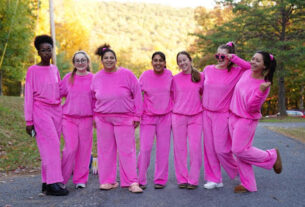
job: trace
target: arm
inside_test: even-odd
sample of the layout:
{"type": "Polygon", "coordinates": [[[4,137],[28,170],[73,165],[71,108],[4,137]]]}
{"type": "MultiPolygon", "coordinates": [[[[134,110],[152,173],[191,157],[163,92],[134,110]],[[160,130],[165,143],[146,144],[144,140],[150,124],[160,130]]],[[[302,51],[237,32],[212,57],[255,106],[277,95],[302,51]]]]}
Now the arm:
{"type": "Polygon", "coordinates": [[[131,90],[134,100],[135,110],[135,114],[136,120],[134,121],[140,121],[140,118],[142,114],[143,110],[143,106],[142,95],[140,85],[136,77],[132,74],[130,76],[131,86],[131,90]]]}
{"type": "Polygon", "coordinates": [[[26,76],[25,90],[24,105],[24,110],[26,125],[26,132],[30,135],[31,135],[31,131],[34,129],[33,118],[33,101],[34,103],[33,93],[32,74],[32,73],[31,69],[28,69],[26,76]]]}
{"type": "Polygon", "coordinates": [[[68,85],[69,78],[67,76],[69,75],[67,75],[63,78],[64,79],[60,81],[60,96],[61,98],[66,97],[68,93],[68,89],[67,85],[68,85]]]}
{"type": "Polygon", "coordinates": [[[270,90],[270,88],[269,88],[271,84],[270,82],[265,82],[260,85],[260,88],[255,90],[252,94],[248,101],[247,106],[247,111],[252,112],[260,112],[261,107],[268,95],[270,90]]]}
{"type": "Polygon", "coordinates": [[[229,57],[230,61],[239,66],[242,70],[246,70],[251,68],[251,66],[249,62],[242,59],[237,56],[238,55],[233,54],[229,54],[229,57]]]}

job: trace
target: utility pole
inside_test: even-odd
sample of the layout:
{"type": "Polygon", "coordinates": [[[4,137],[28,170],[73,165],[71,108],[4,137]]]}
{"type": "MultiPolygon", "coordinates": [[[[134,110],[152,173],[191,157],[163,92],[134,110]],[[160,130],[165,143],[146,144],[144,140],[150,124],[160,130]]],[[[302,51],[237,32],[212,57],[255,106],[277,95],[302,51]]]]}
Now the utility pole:
{"type": "Polygon", "coordinates": [[[53,0],[49,0],[49,5],[50,21],[51,37],[52,37],[54,46],[53,48],[52,57],[52,61],[55,66],[56,64],[56,46],[55,31],[54,14],[54,7],[53,0]]]}

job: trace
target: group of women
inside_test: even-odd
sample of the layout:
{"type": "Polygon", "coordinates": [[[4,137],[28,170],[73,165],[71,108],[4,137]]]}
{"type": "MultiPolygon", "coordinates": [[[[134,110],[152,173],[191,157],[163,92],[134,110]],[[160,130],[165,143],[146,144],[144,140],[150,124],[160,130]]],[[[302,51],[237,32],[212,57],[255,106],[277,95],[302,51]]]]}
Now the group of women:
{"type": "Polygon", "coordinates": [[[260,108],[268,95],[276,64],[275,58],[271,54],[262,51],[256,52],[249,63],[236,55],[234,42],[230,42],[219,47],[215,56],[218,64],[206,66],[202,73],[193,68],[191,56],[185,51],[177,53],[177,63],[181,72],[174,76],[166,67],[166,56],[161,52],[155,52],[152,56],[152,70],[145,71],[138,80],[130,70],[117,66],[116,53],[106,44],[98,48],[96,53],[101,59],[104,68],[95,74],[90,73],[90,59],[86,52],[80,51],[75,53],[72,60],[75,69],[61,80],[56,66],[50,64],[53,46],[52,38],[46,35],[36,36],[34,43],[42,62],[30,67],[27,72],[25,90],[25,109],[26,131],[36,138],[41,160],[42,191],[48,195],[67,195],[68,191],[65,186],[73,173],[73,182],[77,188],[85,188],[88,180],[90,158],[92,146],[92,129],[96,125],[99,181],[101,190],[110,190],[118,187],[117,176],[117,155],[119,160],[120,186],[128,188],[130,192],[141,193],[147,187],[147,170],[149,166],[152,147],[156,136],[156,158],[154,178],[154,189],[163,189],[168,181],[168,166],[171,132],[173,137],[175,173],[179,188],[194,189],[198,187],[203,155],[204,159],[204,174],[206,182],[203,188],[210,189],[222,187],[221,165],[232,179],[239,175],[241,184],[235,187],[234,192],[239,193],[257,191],[252,165],[268,169],[273,169],[277,174],[283,170],[280,155],[278,149],[262,150],[251,146],[258,121],[261,117],[260,108]],[[140,125],[140,150],[137,158],[135,140],[135,129],[140,125]],[[61,157],[60,146],[61,132],[64,136],[65,144],[61,157]],[[61,106],[61,100],[65,96],[65,102],[61,106]],[[204,148],[204,157],[202,151],[202,139],[204,148]],[[190,164],[188,169],[188,151],[190,164]]]}

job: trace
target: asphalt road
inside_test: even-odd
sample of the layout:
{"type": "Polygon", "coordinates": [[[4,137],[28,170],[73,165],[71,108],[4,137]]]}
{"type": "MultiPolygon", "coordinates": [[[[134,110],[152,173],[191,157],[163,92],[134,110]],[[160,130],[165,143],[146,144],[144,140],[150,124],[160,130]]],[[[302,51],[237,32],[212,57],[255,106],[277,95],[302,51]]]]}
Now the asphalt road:
{"type": "MultiPolygon", "coordinates": [[[[305,145],[299,142],[279,134],[273,132],[263,127],[269,124],[263,123],[258,125],[254,141],[254,146],[264,149],[276,147],[280,149],[283,163],[283,172],[279,176],[272,171],[254,167],[256,175],[258,191],[253,193],[239,194],[233,194],[234,185],[240,184],[238,180],[230,180],[227,175],[223,172],[223,177],[224,187],[220,189],[206,190],[202,187],[203,183],[203,170],[200,182],[200,187],[195,190],[178,189],[174,173],[173,152],[171,152],[170,159],[170,165],[169,180],[165,189],[157,190],[153,189],[153,175],[154,165],[150,166],[148,176],[149,180],[147,188],[143,194],[135,194],[131,193],[125,188],[119,188],[109,191],[100,191],[98,188],[99,184],[97,175],[90,175],[90,180],[86,189],[78,190],[74,189],[74,185],[71,182],[67,185],[71,193],[65,197],[45,196],[41,197],[39,195],[41,187],[40,180],[40,175],[17,177],[0,177],[0,206],[20,206],[24,207],[31,206],[42,206],[46,207],[53,206],[76,207],[81,206],[92,207],[90,206],[133,207],[142,207],[155,206],[162,207],[173,206],[177,207],[184,206],[194,207],[199,206],[214,207],[263,207],[267,206],[300,207],[305,206],[305,145]]],[[[305,127],[305,124],[295,124],[299,127],[305,127]]],[[[151,159],[153,164],[154,152],[151,159]]],[[[290,127],[294,127],[292,123],[290,127]]]]}

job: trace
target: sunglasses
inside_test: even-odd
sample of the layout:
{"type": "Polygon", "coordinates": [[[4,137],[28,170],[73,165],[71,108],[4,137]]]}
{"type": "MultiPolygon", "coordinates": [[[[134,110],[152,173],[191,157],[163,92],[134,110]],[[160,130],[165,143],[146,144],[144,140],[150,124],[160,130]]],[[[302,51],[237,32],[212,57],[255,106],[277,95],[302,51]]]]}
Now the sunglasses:
{"type": "Polygon", "coordinates": [[[222,59],[223,60],[227,58],[227,56],[226,55],[216,54],[215,53],[215,57],[217,60],[222,59]]]}

